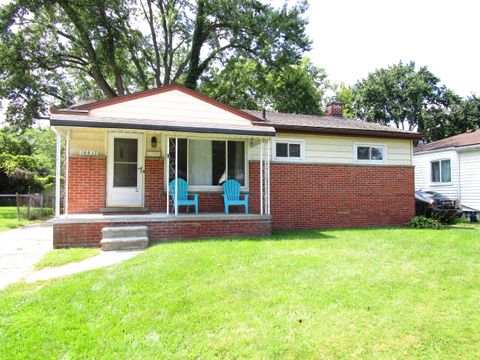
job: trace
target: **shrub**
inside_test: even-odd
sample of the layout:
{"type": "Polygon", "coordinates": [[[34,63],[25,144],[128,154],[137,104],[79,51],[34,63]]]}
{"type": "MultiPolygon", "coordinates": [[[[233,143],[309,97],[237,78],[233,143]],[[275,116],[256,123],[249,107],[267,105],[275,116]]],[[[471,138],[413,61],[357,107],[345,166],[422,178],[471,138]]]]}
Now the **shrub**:
{"type": "Polygon", "coordinates": [[[439,220],[431,218],[427,218],[423,216],[416,216],[409,221],[408,226],[415,228],[426,229],[441,229],[445,228],[445,225],[440,222],[439,220]]]}

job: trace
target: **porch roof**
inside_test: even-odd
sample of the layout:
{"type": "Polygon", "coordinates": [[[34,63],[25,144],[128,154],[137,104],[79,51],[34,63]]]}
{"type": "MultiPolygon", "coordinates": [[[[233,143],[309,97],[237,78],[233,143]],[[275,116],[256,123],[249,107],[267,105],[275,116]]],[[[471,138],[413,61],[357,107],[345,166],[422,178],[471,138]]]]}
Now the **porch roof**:
{"type": "Polygon", "coordinates": [[[210,123],[206,122],[172,121],[157,119],[121,118],[91,116],[86,114],[82,114],[78,115],[70,113],[58,113],[50,115],[50,126],[57,126],[99,128],[112,128],[142,130],[157,130],[181,132],[202,133],[229,134],[257,136],[275,136],[275,130],[272,126],[258,125],[247,125],[210,123]]]}

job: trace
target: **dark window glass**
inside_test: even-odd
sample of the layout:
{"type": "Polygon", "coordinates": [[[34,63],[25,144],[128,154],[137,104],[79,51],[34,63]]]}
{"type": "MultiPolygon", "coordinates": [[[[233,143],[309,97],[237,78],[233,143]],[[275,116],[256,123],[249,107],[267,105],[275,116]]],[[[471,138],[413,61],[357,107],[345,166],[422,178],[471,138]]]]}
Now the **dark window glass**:
{"type": "MultiPolygon", "coordinates": [[[[221,185],[226,179],[226,157],[225,159],[226,151],[226,141],[212,141],[212,162],[211,166],[212,170],[212,183],[202,184],[203,185],[221,185]]],[[[206,166],[210,166],[210,164],[206,164],[206,166]]]]}
{"type": "Polygon", "coordinates": [[[295,157],[299,158],[301,155],[301,151],[300,144],[289,144],[289,157],[295,157]]]}
{"type": "Polygon", "coordinates": [[[370,148],[365,146],[358,146],[357,149],[357,159],[360,160],[370,160],[370,148]]]}
{"type": "Polygon", "coordinates": [[[113,187],[137,187],[137,167],[138,145],[138,140],[136,139],[114,138],[114,164],[113,187]]]}
{"type": "Polygon", "coordinates": [[[137,162],[138,140],[134,139],[114,138],[114,162],[137,162]]]}
{"type": "MultiPolygon", "coordinates": [[[[182,139],[178,138],[178,177],[187,180],[187,139],[182,139]]],[[[169,181],[175,179],[175,138],[169,138],[169,156],[170,172],[169,181]]]]}
{"type": "Polygon", "coordinates": [[[276,146],[276,157],[288,157],[288,144],[286,143],[278,143],[277,141],[276,146]]]}
{"type": "Polygon", "coordinates": [[[237,180],[242,186],[245,185],[245,143],[240,141],[228,141],[228,178],[237,180]]]}
{"type": "Polygon", "coordinates": [[[451,182],[451,167],[450,160],[446,160],[441,162],[441,178],[442,182],[451,182]]]}
{"type": "Polygon", "coordinates": [[[383,160],[383,148],[379,148],[373,147],[371,149],[371,160],[383,160]]]}
{"type": "Polygon", "coordinates": [[[434,182],[439,182],[441,181],[440,176],[440,162],[436,161],[431,163],[431,173],[432,177],[431,181],[434,182]]]}
{"type": "Polygon", "coordinates": [[[114,187],[137,187],[137,164],[115,163],[114,166],[114,187]]]}

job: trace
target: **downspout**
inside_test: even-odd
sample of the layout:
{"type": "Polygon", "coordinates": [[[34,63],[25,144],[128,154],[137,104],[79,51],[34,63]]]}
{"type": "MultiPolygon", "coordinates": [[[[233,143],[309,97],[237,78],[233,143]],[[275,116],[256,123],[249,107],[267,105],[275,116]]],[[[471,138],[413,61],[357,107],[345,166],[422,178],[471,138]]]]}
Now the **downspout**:
{"type": "Polygon", "coordinates": [[[58,217],[60,216],[60,187],[61,165],[61,135],[59,131],[54,127],[52,127],[52,129],[56,135],[56,162],[55,185],[55,216],[58,217]]]}
{"type": "Polygon", "coordinates": [[[460,152],[456,151],[457,157],[457,198],[460,202],[460,204],[462,203],[461,196],[461,173],[460,169],[461,165],[461,159],[460,152]]]}

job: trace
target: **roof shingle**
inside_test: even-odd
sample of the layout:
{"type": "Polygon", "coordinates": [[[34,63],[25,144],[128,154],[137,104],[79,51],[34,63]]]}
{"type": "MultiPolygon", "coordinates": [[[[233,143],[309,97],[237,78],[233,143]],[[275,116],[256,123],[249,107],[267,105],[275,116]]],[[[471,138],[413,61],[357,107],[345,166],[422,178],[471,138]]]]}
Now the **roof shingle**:
{"type": "Polygon", "coordinates": [[[480,144],[480,130],[476,130],[457,135],[447,138],[433,142],[417,146],[413,150],[414,153],[439,149],[455,147],[460,147],[472,145],[480,144]]]}
{"type": "MultiPolygon", "coordinates": [[[[328,132],[360,134],[375,134],[379,135],[383,134],[387,136],[417,139],[422,137],[421,134],[392,127],[364,121],[345,118],[340,116],[323,116],[283,113],[267,111],[265,118],[267,124],[276,128],[276,129],[314,131],[319,132],[328,132]]],[[[244,110],[246,112],[258,118],[263,118],[262,111],[244,110]]]]}

